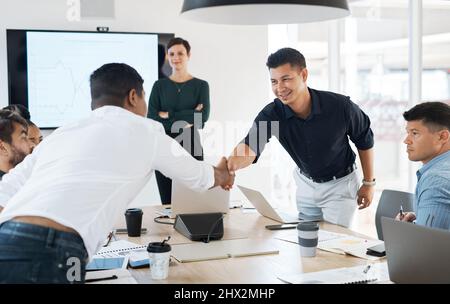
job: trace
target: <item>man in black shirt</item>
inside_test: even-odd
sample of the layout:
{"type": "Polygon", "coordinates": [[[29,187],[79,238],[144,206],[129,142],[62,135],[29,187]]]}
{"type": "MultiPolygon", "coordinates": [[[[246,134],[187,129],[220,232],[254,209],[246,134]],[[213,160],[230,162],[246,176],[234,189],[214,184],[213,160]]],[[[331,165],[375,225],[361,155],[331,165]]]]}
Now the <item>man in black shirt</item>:
{"type": "Polygon", "coordinates": [[[374,141],[369,118],[349,97],[330,92],[314,90],[308,87],[306,82],[308,75],[305,59],[301,53],[291,48],[284,48],[269,56],[267,64],[271,75],[272,89],[277,98],[258,114],[248,134],[234,150],[227,163],[231,172],[244,168],[257,161],[270,137],[275,135],[297,165],[294,175],[297,185],[297,205],[300,219],[324,220],[347,227],[350,225],[357,206],[361,209],[368,207],[372,201],[375,182],[373,174],[373,149],[374,141]],[[349,144],[349,137],[358,150],[364,177],[361,187],[357,176],[355,162],[356,157],[349,144]]]}
{"type": "Polygon", "coordinates": [[[28,129],[28,125],[26,121],[16,113],[8,110],[0,110],[0,180],[2,179],[3,175],[7,173],[25,158],[31,152],[35,145],[29,141],[27,135],[28,129]]]}

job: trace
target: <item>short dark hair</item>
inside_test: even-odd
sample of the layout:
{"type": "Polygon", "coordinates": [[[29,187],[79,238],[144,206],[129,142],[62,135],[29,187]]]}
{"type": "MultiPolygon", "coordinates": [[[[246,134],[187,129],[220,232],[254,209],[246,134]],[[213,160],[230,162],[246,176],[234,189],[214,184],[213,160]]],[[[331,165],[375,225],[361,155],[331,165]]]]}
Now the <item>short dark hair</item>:
{"type": "Polygon", "coordinates": [[[425,125],[432,131],[439,131],[443,129],[446,129],[450,131],[450,105],[442,102],[426,102],[417,105],[402,114],[406,121],[411,121],[422,120],[425,125]]]}
{"type": "Polygon", "coordinates": [[[23,118],[28,121],[32,118],[31,117],[29,110],[24,106],[20,104],[12,104],[3,108],[3,110],[9,110],[18,114],[23,118]]]}
{"type": "Polygon", "coordinates": [[[306,68],[306,62],[305,58],[298,50],[291,48],[283,48],[269,55],[266,65],[269,69],[278,67],[285,64],[290,63],[291,67],[295,67],[306,68]]]}
{"type": "Polygon", "coordinates": [[[187,54],[190,54],[191,48],[191,47],[188,41],[184,39],[179,37],[175,37],[170,40],[167,45],[167,50],[169,50],[172,46],[177,45],[183,45],[185,48],[187,52],[187,54]]]}
{"type": "Polygon", "coordinates": [[[93,109],[106,105],[112,105],[122,107],[124,106],[125,99],[131,90],[135,89],[138,95],[142,97],[143,87],[143,83],[144,81],[140,75],[135,69],[128,65],[123,63],[110,63],[102,66],[91,74],[90,79],[90,83],[92,103],[91,105],[93,109]]]}
{"type": "Polygon", "coordinates": [[[22,125],[27,131],[28,127],[27,121],[18,114],[15,112],[8,110],[0,110],[0,140],[1,140],[9,144],[13,143],[12,142],[12,134],[15,130],[14,127],[14,123],[17,123],[21,125],[22,125]]]}

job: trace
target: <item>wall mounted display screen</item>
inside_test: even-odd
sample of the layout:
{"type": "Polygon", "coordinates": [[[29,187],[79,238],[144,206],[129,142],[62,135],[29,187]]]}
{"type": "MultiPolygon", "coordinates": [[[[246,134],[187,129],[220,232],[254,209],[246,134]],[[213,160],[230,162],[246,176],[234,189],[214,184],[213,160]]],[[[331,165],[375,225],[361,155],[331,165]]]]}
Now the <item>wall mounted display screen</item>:
{"type": "Polygon", "coordinates": [[[89,82],[89,77],[92,72],[104,64],[114,62],[125,63],[135,68],[144,79],[144,88],[147,100],[154,82],[158,79],[158,51],[159,35],[150,33],[84,32],[23,30],[7,30],[8,66],[9,104],[23,104],[29,109],[32,121],[42,129],[52,129],[78,120],[88,116],[91,111],[91,102],[89,82]]]}

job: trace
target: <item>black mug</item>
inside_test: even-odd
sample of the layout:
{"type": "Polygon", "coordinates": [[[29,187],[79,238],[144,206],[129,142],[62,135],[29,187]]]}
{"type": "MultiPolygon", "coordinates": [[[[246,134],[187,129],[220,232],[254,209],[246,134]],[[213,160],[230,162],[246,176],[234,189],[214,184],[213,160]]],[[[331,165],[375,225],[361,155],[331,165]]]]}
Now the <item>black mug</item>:
{"type": "Polygon", "coordinates": [[[137,208],[133,208],[131,209],[127,209],[125,213],[126,222],[128,235],[130,237],[139,237],[141,234],[141,230],[143,213],[142,209],[137,208]]]}

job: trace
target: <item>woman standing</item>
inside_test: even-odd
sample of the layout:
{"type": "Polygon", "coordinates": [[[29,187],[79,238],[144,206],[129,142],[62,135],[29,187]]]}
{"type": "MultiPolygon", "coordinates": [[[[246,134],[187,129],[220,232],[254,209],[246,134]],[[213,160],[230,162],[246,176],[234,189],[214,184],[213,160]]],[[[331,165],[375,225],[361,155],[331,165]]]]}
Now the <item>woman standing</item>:
{"type": "MultiPolygon", "coordinates": [[[[191,54],[191,48],[189,42],[181,38],[172,38],[167,45],[167,54],[169,63],[172,69],[172,73],[168,78],[160,79],[154,83],[150,97],[149,106],[148,117],[162,123],[164,127],[166,134],[177,140],[193,157],[199,160],[203,160],[203,150],[201,146],[198,129],[202,129],[209,116],[210,107],[209,92],[209,86],[206,81],[193,77],[188,70],[188,64],[191,54]]],[[[156,177],[162,203],[167,204],[171,204],[171,191],[172,181],[156,170],[156,177]]]]}

